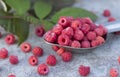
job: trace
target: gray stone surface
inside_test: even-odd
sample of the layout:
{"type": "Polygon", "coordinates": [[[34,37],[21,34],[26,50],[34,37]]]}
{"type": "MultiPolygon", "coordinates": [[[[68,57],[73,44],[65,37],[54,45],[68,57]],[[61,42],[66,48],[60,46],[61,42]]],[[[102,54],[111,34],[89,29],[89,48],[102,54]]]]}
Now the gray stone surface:
{"type": "MultiPolygon", "coordinates": [[[[44,76],[45,77],[80,77],[79,72],[78,74],[78,69],[81,64],[87,65],[91,67],[91,71],[88,77],[109,77],[109,69],[113,67],[114,68],[118,68],[119,72],[120,70],[120,66],[117,61],[117,59],[120,54],[120,35],[110,35],[109,39],[110,40],[106,42],[106,44],[96,49],[89,53],[79,54],[75,54],[73,55],[73,59],[71,62],[67,63],[63,62],[60,56],[59,56],[50,48],[52,47],[48,45],[43,42],[42,38],[40,38],[34,35],[34,29],[35,28],[31,27],[31,32],[28,40],[26,41],[32,43],[32,47],[37,46],[41,46],[44,50],[44,56],[40,57],[39,60],[39,64],[45,62],[47,56],[51,54],[55,55],[57,58],[57,65],[54,67],[49,67],[50,69],[50,73],[46,76],[44,76]]],[[[12,65],[10,64],[8,59],[2,60],[0,58],[0,77],[7,77],[8,74],[12,73],[16,75],[16,77],[43,77],[43,76],[42,76],[38,75],[36,70],[37,66],[31,67],[28,63],[28,57],[33,54],[31,52],[29,53],[24,54],[16,44],[12,45],[6,45],[4,41],[4,37],[3,36],[0,40],[0,48],[4,47],[8,49],[9,51],[9,55],[13,54],[18,56],[20,61],[18,65],[12,65]]],[[[77,0],[76,4],[73,6],[78,7],[82,7],[91,11],[95,12],[99,17],[100,18],[96,21],[99,23],[102,23],[107,22],[107,18],[104,18],[102,15],[103,10],[107,8],[111,10],[112,14],[112,16],[117,17],[115,18],[120,19],[120,9],[119,11],[120,5],[119,6],[120,0],[81,0],[77,0]]],[[[0,30],[4,34],[6,34],[4,30],[1,27],[0,30]]]]}

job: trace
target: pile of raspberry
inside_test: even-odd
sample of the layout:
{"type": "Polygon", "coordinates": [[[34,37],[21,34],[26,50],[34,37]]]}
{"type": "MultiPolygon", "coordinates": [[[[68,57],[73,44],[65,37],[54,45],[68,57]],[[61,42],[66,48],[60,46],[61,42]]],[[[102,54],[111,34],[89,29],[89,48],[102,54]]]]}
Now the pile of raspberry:
{"type": "Polygon", "coordinates": [[[57,23],[53,28],[54,29],[47,31],[49,32],[46,32],[44,39],[48,42],[58,44],[64,46],[70,46],[76,48],[88,48],[97,46],[103,44],[105,42],[105,38],[104,38],[107,32],[107,30],[103,27],[105,26],[99,25],[95,25],[97,24],[93,23],[91,19],[87,17],[83,18],[79,18],[67,17],[63,16],[61,17],[60,17],[57,23]]]}

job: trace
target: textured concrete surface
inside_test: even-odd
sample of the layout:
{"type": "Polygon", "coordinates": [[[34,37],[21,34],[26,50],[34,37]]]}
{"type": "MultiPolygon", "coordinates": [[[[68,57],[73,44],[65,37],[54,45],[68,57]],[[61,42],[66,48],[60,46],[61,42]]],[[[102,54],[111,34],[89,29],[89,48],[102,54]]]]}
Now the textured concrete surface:
{"type": "MultiPolygon", "coordinates": [[[[43,76],[45,77],[80,77],[79,72],[78,74],[78,69],[81,64],[87,65],[91,67],[91,71],[88,77],[109,77],[109,69],[113,67],[118,69],[120,72],[120,66],[117,61],[117,59],[120,54],[120,35],[110,35],[109,39],[110,40],[106,42],[106,44],[96,49],[89,53],[79,54],[74,54],[73,59],[71,62],[67,63],[63,62],[60,56],[59,56],[54,52],[53,51],[49,45],[45,44],[42,40],[42,38],[40,38],[34,35],[34,28],[31,27],[31,32],[28,40],[26,40],[32,44],[32,47],[37,46],[41,46],[44,50],[44,54],[43,56],[39,58],[39,64],[45,62],[46,58],[49,54],[52,54],[56,56],[57,58],[57,65],[54,67],[50,67],[49,65],[50,71],[50,72],[47,76],[43,76]]],[[[6,45],[4,41],[4,37],[3,36],[0,40],[0,48],[4,47],[8,49],[9,51],[9,55],[13,54],[18,56],[20,61],[18,65],[12,65],[10,64],[8,59],[2,60],[0,58],[0,77],[7,77],[8,74],[12,73],[16,75],[16,77],[42,77],[44,77],[37,74],[36,70],[37,66],[31,67],[28,63],[28,57],[33,54],[31,52],[29,53],[24,54],[16,44],[12,45],[6,45]]],[[[99,17],[100,18],[96,21],[99,23],[102,23],[107,22],[107,18],[104,18],[102,15],[103,10],[107,8],[111,10],[112,14],[112,16],[117,17],[115,18],[120,19],[120,9],[119,11],[120,4],[119,6],[120,0],[82,0],[80,1],[78,0],[76,4],[73,6],[78,7],[82,7],[91,11],[95,12],[99,17]]],[[[1,27],[0,30],[4,34],[6,34],[4,30],[1,27]]]]}

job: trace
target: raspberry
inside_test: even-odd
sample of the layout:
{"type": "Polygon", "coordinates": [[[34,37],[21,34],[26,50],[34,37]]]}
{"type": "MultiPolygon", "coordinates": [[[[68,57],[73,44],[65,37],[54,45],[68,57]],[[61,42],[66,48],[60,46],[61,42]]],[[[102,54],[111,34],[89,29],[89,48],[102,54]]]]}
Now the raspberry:
{"type": "Polygon", "coordinates": [[[8,56],[8,50],[5,48],[1,48],[0,51],[0,58],[3,59],[7,58],[8,56]]]}
{"type": "Polygon", "coordinates": [[[93,31],[94,31],[95,28],[96,30],[97,26],[97,25],[93,23],[94,24],[90,24],[90,30],[93,31]]]}
{"type": "Polygon", "coordinates": [[[104,32],[102,28],[97,28],[94,30],[98,36],[103,36],[104,32]]]}
{"type": "Polygon", "coordinates": [[[99,44],[97,40],[93,40],[91,43],[91,46],[94,47],[98,46],[99,44]]]}
{"type": "Polygon", "coordinates": [[[55,52],[56,51],[60,48],[57,46],[52,46],[52,48],[55,52]]]}
{"type": "Polygon", "coordinates": [[[4,38],[6,39],[4,39],[6,43],[10,45],[10,44],[14,44],[15,42],[15,36],[13,34],[9,34],[4,38]]]}
{"type": "Polygon", "coordinates": [[[60,35],[63,29],[63,27],[59,24],[58,24],[55,26],[54,27],[52,31],[58,35],[60,35]]]}
{"type": "Polygon", "coordinates": [[[65,28],[62,32],[62,34],[66,34],[67,35],[71,38],[73,36],[74,32],[72,28],[70,27],[65,28]]]}
{"type": "Polygon", "coordinates": [[[91,31],[87,33],[87,38],[90,40],[95,40],[96,38],[96,33],[93,31],[91,31]]]}
{"type": "Polygon", "coordinates": [[[58,44],[62,45],[63,46],[68,46],[70,41],[69,36],[68,36],[64,34],[63,34],[59,36],[58,39],[58,44]]]}
{"type": "Polygon", "coordinates": [[[45,31],[43,27],[41,26],[37,26],[35,30],[35,34],[40,37],[42,37],[44,35],[45,31]]]}
{"type": "Polygon", "coordinates": [[[103,16],[107,17],[111,16],[111,14],[110,10],[106,9],[105,9],[103,13],[103,16]]]}
{"type": "Polygon", "coordinates": [[[17,56],[13,55],[10,55],[9,60],[10,63],[14,65],[17,64],[18,64],[19,61],[17,56]]]}
{"type": "Polygon", "coordinates": [[[92,24],[93,23],[91,19],[88,17],[84,17],[86,18],[82,18],[82,22],[88,24],[92,24]]]}
{"type": "Polygon", "coordinates": [[[54,32],[50,31],[48,31],[45,35],[45,40],[52,43],[56,42],[57,38],[57,36],[54,32]]]}
{"type": "Polygon", "coordinates": [[[90,42],[88,41],[82,41],[81,44],[82,48],[90,48],[90,42]]]}
{"type": "Polygon", "coordinates": [[[30,43],[25,42],[21,44],[20,47],[23,52],[27,53],[31,51],[31,47],[30,43]]]}
{"type": "Polygon", "coordinates": [[[8,75],[8,77],[17,77],[13,74],[9,74],[11,75],[8,75]]]}
{"type": "Polygon", "coordinates": [[[118,34],[119,36],[120,32],[119,30],[118,32],[114,32],[114,34],[118,34]]]}
{"type": "Polygon", "coordinates": [[[80,42],[75,40],[73,42],[72,40],[71,47],[77,48],[80,48],[81,46],[80,42]]]}
{"type": "Polygon", "coordinates": [[[84,37],[84,35],[82,31],[77,29],[75,30],[74,39],[77,40],[82,40],[84,37]]]}
{"type": "Polygon", "coordinates": [[[0,39],[2,37],[2,33],[0,31],[0,39]]]}
{"type": "Polygon", "coordinates": [[[60,55],[64,53],[65,51],[65,49],[64,48],[60,48],[57,50],[57,54],[60,55]]]}
{"type": "Polygon", "coordinates": [[[103,30],[103,34],[104,36],[107,32],[107,30],[104,26],[100,24],[98,27],[98,28],[102,28],[103,30]]]}
{"type": "Polygon", "coordinates": [[[119,74],[117,69],[113,68],[111,68],[109,73],[110,75],[110,77],[118,77],[119,74]]]}
{"type": "Polygon", "coordinates": [[[55,66],[57,62],[56,57],[53,55],[49,55],[46,60],[46,63],[51,66],[55,66]]]}
{"type": "Polygon", "coordinates": [[[120,65],[120,55],[118,58],[118,62],[120,65]]]}
{"type": "Polygon", "coordinates": [[[80,65],[79,70],[80,75],[83,76],[87,76],[90,72],[90,67],[88,66],[80,65]]]}
{"type": "Polygon", "coordinates": [[[37,46],[33,48],[32,53],[36,56],[42,56],[43,54],[43,49],[40,47],[37,46]]]}
{"type": "Polygon", "coordinates": [[[81,28],[81,30],[84,32],[82,33],[87,33],[90,29],[90,25],[88,24],[83,24],[81,28]]]}
{"type": "Polygon", "coordinates": [[[30,56],[29,59],[29,64],[33,66],[37,65],[38,63],[38,58],[35,56],[30,56]]]}
{"type": "Polygon", "coordinates": [[[112,22],[116,20],[114,17],[109,17],[108,20],[108,22],[112,22]]]}
{"type": "Polygon", "coordinates": [[[60,56],[62,56],[62,60],[65,62],[67,62],[71,61],[72,57],[72,53],[70,52],[65,52],[60,56]]]}
{"type": "Polygon", "coordinates": [[[83,24],[79,21],[81,20],[75,19],[77,20],[72,21],[71,26],[73,29],[80,29],[82,25],[83,24]]]}
{"type": "Polygon", "coordinates": [[[59,18],[58,23],[64,27],[66,27],[70,25],[70,23],[69,18],[68,18],[64,16],[63,16],[59,18]]]}
{"type": "Polygon", "coordinates": [[[103,44],[105,41],[103,37],[99,36],[97,36],[96,39],[97,40],[99,45],[103,44]]]}
{"type": "Polygon", "coordinates": [[[49,69],[47,65],[43,63],[39,65],[37,69],[38,74],[43,75],[47,75],[49,73],[49,69]]]}

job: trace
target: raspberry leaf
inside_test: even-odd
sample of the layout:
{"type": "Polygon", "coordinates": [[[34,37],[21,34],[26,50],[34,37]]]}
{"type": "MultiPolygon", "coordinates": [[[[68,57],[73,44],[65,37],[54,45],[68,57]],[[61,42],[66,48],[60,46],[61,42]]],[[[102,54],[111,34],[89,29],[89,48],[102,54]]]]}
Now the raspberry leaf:
{"type": "Polygon", "coordinates": [[[6,3],[12,8],[15,10],[16,14],[21,15],[27,14],[26,13],[30,7],[30,1],[28,0],[4,0],[5,2],[6,3]]]}
{"type": "Polygon", "coordinates": [[[42,1],[38,1],[40,2],[36,2],[34,6],[34,9],[36,14],[40,19],[44,19],[45,17],[49,15],[52,9],[52,6],[51,5],[46,3],[42,1]]]}
{"type": "Polygon", "coordinates": [[[76,18],[77,17],[90,17],[94,22],[97,18],[97,16],[93,13],[84,9],[80,8],[70,7],[69,8],[65,8],[61,10],[54,15],[53,14],[52,21],[56,23],[60,16],[72,16],[76,18]]]}
{"type": "Polygon", "coordinates": [[[53,23],[52,23],[49,21],[46,20],[42,21],[42,22],[44,26],[45,31],[47,31],[51,29],[52,29],[53,25],[54,27],[53,23]]]}

